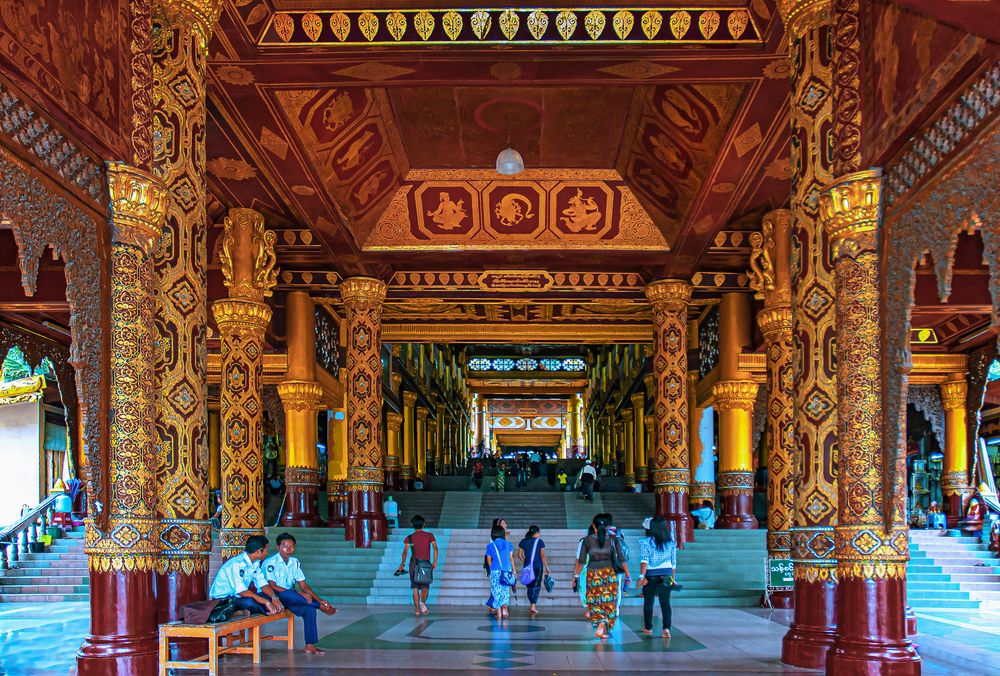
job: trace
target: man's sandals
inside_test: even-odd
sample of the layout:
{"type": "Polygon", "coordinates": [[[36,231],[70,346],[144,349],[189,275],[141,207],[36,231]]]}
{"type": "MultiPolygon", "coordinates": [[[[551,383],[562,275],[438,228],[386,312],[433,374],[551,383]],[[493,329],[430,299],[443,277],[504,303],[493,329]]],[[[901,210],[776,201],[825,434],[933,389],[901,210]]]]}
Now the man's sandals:
{"type": "Polygon", "coordinates": [[[326,601],[321,601],[319,610],[324,613],[331,616],[335,614],[337,610],[333,605],[326,601]]]}

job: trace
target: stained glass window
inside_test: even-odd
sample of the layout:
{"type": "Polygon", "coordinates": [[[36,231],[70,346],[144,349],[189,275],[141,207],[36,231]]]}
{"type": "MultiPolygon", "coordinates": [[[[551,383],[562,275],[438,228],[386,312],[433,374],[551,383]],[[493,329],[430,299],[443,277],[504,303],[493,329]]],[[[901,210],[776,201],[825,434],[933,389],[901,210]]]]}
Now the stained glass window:
{"type": "Polygon", "coordinates": [[[548,371],[558,371],[562,369],[563,365],[563,360],[550,358],[546,358],[538,360],[542,369],[548,371]]]}
{"type": "Polygon", "coordinates": [[[520,358],[516,363],[516,369],[523,371],[530,371],[538,369],[538,361],[534,359],[528,358],[520,358]]]}
{"type": "Polygon", "coordinates": [[[468,366],[470,370],[479,371],[485,371],[490,370],[492,364],[492,360],[487,358],[474,358],[468,361],[468,366]]]}
{"type": "Polygon", "coordinates": [[[562,368],[567,371],[585,371],[585,363],[583,359],[579,358],[568,358],[563,360],[562,368]]]}
{"type": "Polygon", "coordinates": [[[512,371],[515,367],[515,363],[513,359],[505,358],[499,358],[493,360],[493,370],[500,371],[512,371]]]}

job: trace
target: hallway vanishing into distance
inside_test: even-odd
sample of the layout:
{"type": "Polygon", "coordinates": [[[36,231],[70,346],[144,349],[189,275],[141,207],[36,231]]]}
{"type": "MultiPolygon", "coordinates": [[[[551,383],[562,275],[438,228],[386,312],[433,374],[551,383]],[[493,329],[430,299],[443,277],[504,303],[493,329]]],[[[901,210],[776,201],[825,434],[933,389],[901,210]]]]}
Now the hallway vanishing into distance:
{"type": "Polygon", "coordinates": [[[914,0],[714,0],[698,3],[609,0],[599,5],[461,3],[449,0],[34,0],[0,6],[0,675],[172,676],[194,667],[211,673],[517,671],[544,673],[653,671],[908,676],[930,673],[1000,673],[1000,132],[1000,4],[914,0]]]}

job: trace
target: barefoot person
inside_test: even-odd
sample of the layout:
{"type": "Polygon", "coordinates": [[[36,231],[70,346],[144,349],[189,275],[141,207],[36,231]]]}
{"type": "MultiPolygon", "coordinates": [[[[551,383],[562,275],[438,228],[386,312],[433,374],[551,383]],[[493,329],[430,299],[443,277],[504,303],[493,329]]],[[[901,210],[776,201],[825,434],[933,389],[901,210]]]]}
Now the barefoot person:
{"type": "Polygon", "coordinates": [[[591,622],[595,630],[595,637],[602,639],[608,638],[616,623],[618,615],[618,598],[619,588],[618,577],[613,563],[616,559],[623,570],[626,580],[629,579],[628,565],[617,538],[608,533],[608,521],[602,514],[595,522],[595,533],[584,538],[574,574],[578,576],[583,566],[587,566],[586,585],[586,599],[591,622]]]}
{"type": "Polygon", "coordinates": [[[514,557],[512,544],[505,539],[506,531],[502,526],[497,525],[491,529],[491,542],[486,548],[485,554],[490,571],[490,583],[491,595],[496,611],[497,619],[507,618],[509,614],[508,608],[512,583],[504,579],[514,577],[514,557]]]}
{"type": "Polygon", "coordinates": [[[410,521],[414,531],[404,539],[404,548],[400,565],[396,573],[402,573],[407,561],[407,555],[412,548],[409,564],[409,570],[415,615],[428,615],[429,611],[426,602],[428,598],[430,582],[423,583],[416,580],[416,571],[418,562],[430,562],[432,570],[436,569],[438,557],[438,546],[434,535],[423,530],[425,519],[420,515],[414,515],[410,521]]]}
{"type": "Polygon", "coordinates": [[[525,585],[530,605],[529,611],[532,615],[537,614],[537,603],[545,576],[550,574],[545,552],[545,544],[540,535],[540,528],[536,525],[531,525],[518,546],[518,558],[522,565],[522,583],[524,579],[524,567],[533,570],[534,577],[531,583],[525,585]]]}
{"type": "Polygon", "coordinates": [[[326,653],[317,647],[318,637],[316,610],[320,610],[329,615],[333,615],[336,611],[332,604],[318,596],[307,583],[299,561],[294,555],[296,544],[295,538],[287,533],[281,533],[276,540],[278,552],[263,562],[262,566],[263,574],[269,585],[276,593],[286,609],[304,620],[305,653],[321,655],[326,653]],[[294,590],[297,584],[299,591],[294,590]]]}
{"type": "Polygon", "coordinates": [[[652,636],[652,629],[654,602],[659,601],[662,618],[662,636],[670,639],[671,618],[670,596],[672,578],[676,569],[676,546],[671,536],[666,520],[659,515],[651,519],[648,527],[649,535],[641,541],[641,553],[640,576],[636,586],[642,590],[643,600],[644,634],[652,636]]]}
{"type": "Polygon", "coordinates": [[[210,588],[209,595],[211,599],[220,600],[236,596],[235,610],[247,610],[252,613],[271,615],[282,612],[284,608],[275,591],[271,588],[262,574],[261,563],[266,557],[268,542],[267,537],[257,535],[248,537],[244,553],[230,559],[222,564],[210,588]]]}

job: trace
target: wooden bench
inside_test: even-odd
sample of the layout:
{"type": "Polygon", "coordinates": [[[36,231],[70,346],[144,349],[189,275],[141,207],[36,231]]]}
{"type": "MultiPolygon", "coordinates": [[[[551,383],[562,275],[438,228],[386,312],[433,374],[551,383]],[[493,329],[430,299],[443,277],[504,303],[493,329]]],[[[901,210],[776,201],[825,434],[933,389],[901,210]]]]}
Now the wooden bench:
{"type": "Polygon", "coordinates": [[[261,662],[261,640],[286,641],[288,651],[292,651],[294,643],[294,615],[287,610],[276,615],[252,615],[214,624],[186,624],[178,622],[160,625],[159,630],[159,676],[166,676],[169,669],[199,669],[208,670],[210,676],[218,674],[218,657],[224,653],[251,654],[254,665],[261,662]],[[188,661],[170,661],[170,640],[201,638],[208,640],[208,654],[188,661]],[[287,619],[287,631],[285,636],[261,635],[260,630],[264,624],[287,619]]]}

